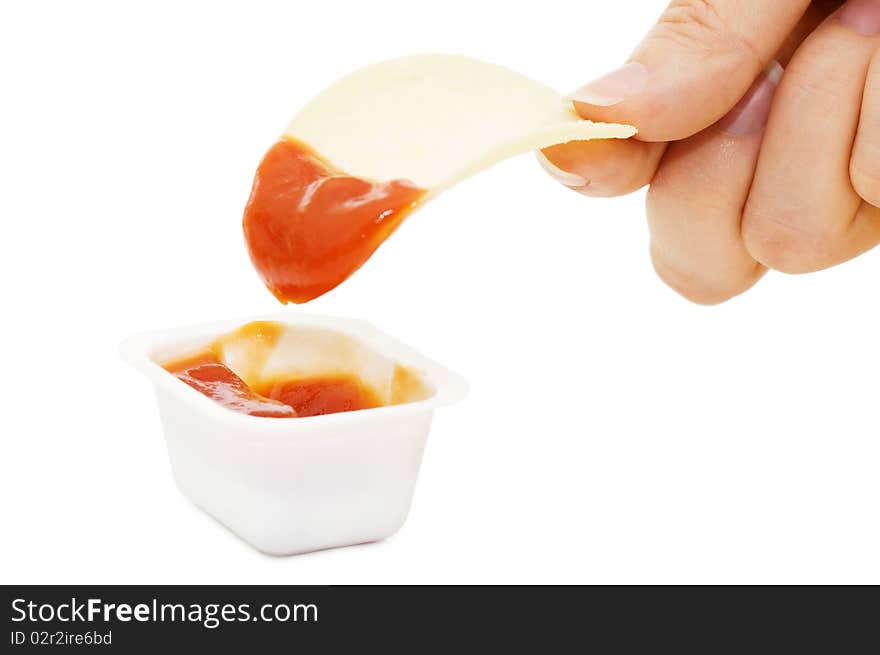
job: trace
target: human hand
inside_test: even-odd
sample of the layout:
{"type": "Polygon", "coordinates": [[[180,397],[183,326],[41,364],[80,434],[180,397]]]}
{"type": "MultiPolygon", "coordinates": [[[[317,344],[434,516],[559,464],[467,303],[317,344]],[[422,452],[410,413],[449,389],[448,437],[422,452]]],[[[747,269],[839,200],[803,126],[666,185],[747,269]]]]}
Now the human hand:
{"type": "Polygon", "coordinates": [[[576,111],[591,120],[634,124],[640,131],[636,140],[572,142],[547,148],[539,158],[546,169],[563,184],[590,196],[617,196],[650,184],[647,200],[652,259],[658,275],[677,292],[696,303],[719,303],[750,288],[769,268],[788,273],[806,273],[833,266],[861,254],[880,242],[880,0],[850,0],[846,3],[799,0],[674,0],[625,66],[573,93],[576,111]]]}

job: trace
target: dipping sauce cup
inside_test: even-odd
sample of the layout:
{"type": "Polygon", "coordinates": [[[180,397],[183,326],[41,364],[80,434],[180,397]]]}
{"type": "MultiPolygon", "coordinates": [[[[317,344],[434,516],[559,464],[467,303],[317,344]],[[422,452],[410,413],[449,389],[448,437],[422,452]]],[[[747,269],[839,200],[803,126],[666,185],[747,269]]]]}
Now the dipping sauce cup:
{"type": "MultiPolygon", "coordinates": [[[[165,362],[190,355],[249,321],[240,320],[146,333],[128,339],[121,347],[123,356],[154,384],[175,482],[186,496],[238,536],[262,552],[273,555],[288,555],[385,539],[400,528],[407,517],[434,409],[458,401],[467,393],[465,380],[361,320],[289,313],[249,320],[274,321],[283,326],[284,335],[261,366],[278,371],[294,370],[303,375],[346,374],[368,382],[388,404],[361,410],[290,418],[253,416],[228,409],[180,380],[162,366],[165,362]],[[415,382],[412,392],[403,392],[390,382],[401,366],[415,382]]],[[[248,368],[247,347],[232,353],[226,364],[242,377],[237,367],[248,368]]]]}

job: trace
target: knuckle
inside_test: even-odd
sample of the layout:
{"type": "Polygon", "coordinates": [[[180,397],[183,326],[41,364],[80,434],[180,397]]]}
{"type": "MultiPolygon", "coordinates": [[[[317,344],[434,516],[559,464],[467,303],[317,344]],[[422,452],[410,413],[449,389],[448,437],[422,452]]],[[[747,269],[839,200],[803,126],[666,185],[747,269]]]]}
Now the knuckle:
{"type": "MultiPolygon", "coordinates": [[[[742,226],[742,238],[748,252],[756,261],[770,269],[793,274],[813,272],[826,267],[828,245],[836,240],[836,236],[829,231],[822,233],[804,229],[798,215],[788,212],[770,213],[747,207],[744,216],[742,226]]],[[[814,224],[834,224],[828,221],[818,221],[814,224]]]]}
{"type": "Polygon", "coordinates": [[[718,10],[717,3],[710,0],[672,0],[660,19],[652,36],[672,42],[708,56],[734,54],[738,60],[745,59],[756,66],[758,70],[763,66],[763,59],[757,47],[748,39],[731,29],[729,20],[718,10]]]}
{"type": "Polygon", "coordinates": [[[707,0],[672,0],[660,19],[660,23],[678,30],[684,35],[702,35],[706,33],[714,33],[722,31],[724,27],[724,21],[712,3],[707,0]]]}
{"type": "Polygon", "coordinates": [[[850,178],[854,189],[861,198],[872,205],[880,207],[880,143],[862,143],[857,147],[856,152],[850,164],[850,178]]]}
{"type": "Polygon", "coordinates": [[[669,264],[665,259],[656,249],[652,248],[651,253],[652,264],[657,275],[664,284],[677,293],[691,302],[702,305],[714,305],[722,303],[742,293],[751,287],[757,278],[753,275],[745,275],[723,280],[713,280],[709,276],[685,271],[669,264]]]}

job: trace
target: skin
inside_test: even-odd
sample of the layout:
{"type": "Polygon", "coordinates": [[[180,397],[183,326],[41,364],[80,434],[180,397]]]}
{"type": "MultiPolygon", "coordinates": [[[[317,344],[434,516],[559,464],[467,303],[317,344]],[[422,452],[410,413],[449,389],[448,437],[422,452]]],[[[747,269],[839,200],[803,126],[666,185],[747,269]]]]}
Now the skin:
{"type": "MultiPolygon", "coordinates": [[[[866,23],[840,19],[846,3],[799,0],[678,0],[671,4],[629,60],[643,64],[648,81],[609,104],[574,101],[577,112],[590,120],[629,123],[641,129],[637,139],[625,141],[572,142],[545,149],[542,154],[560,170],[580,176],[586,184],[578,184],[571,175],[556,177],[581,194],[599,196],[618,196],[650,184],[647,200],[652,260],[659,277],[682,296],[700,304],[720,303],[752,287],[769,268],[788,273],[808,273],[831,267],[866,252],[880,242],[880,35],[863,34],[866,23]],[[752,128],[745,133],[730,125],[751,105],[752,128]],[[780,80],[768,72],[776,61],[784,67],[780,80]]],[[[849,0],[866,4],[880,0],[849,0]]]]}

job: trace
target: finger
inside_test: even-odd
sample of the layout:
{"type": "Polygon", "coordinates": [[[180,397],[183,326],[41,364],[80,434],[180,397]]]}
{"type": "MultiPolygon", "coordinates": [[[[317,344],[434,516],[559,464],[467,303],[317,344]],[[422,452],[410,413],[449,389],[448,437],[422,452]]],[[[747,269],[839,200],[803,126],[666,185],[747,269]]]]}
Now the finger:
{"type": "Polygon", "coordinates": [[[864,92],[858,130],[850,166],[850,175],[855,191],[869,204],[880,207],[880,48],[874,54],[869,70],[864,92]]]}
{"type": "Polygon", "coordinates": [[[740,222],[758,158],[762,136],[776,87],[782,74],[782,67],[775,63],[755,81],[743,98],[723,120],[691,138],[670,145],[647,196],[648,221],[651,233],[651,255],[657,274],[671,287],[690,300],[704,304],[712,304],[724,301],[750,288],[767,270],[750,256],[741,238],[740,222]]]}
{"type": "MultiPolygon", "coordinates": [[[[880,242],[880,223],[869,220],[871,213],[860,211],[861,200],[850,182],[849,168],[867,70],[880,37],[863,33],[865,10],[880,10],[878,0],[852,0],[830,17],[803,43],[791,61],[777,91],[761,150],[754,180],[743,217],[743,236],[748,250],[756,260],[771,268],[790,273],[810,272],[838,264],[863,252],[880,242]]],[[[876,29],[880,31],[879,14],[876,29]]]]}
{"type": "MultiPolygon", "coordinates": [[[[588,142],[573,142],[558,145],[543,150],[543,155],[538,155],[539,162],[546,171],[559,182],[586,195],[603,197],[622,195],[636,190],[650,183],[665,149],[663,142],[651,142],[604,140],[588,142]]],[[[776,56],[777,60],[783,64],[788,61],[801,42],[835,9],[841,4],[841,0],[825,0],[821,2],[813,2],[784,41],[776,56]]]]}
{"type": "Polygon", "coordinates": [[[621,68],[581,88],[572,95],[577,109],[583,116],[599,121],[629,123],[639,128],[639,139],[649,141],[668,141],[681,139],[701,131],[721,118],[735,105],[778,51],[809,5],[809,0],[678,0],[671,3],[658,22],[632,55],[631,61],[621,68]]]}
{"type": "Polygon", "coordinates": [[[632,140],[606,139],[608,140],[575,141],[549,147],[538,153],[539,162],[550,175],[566,186],[586,195],[601,197],[617,196],[632,192],[648,184],[652,178],[665,149],[665,143],[650,143],[632,140]]]}

